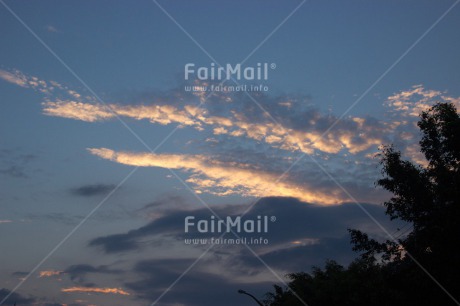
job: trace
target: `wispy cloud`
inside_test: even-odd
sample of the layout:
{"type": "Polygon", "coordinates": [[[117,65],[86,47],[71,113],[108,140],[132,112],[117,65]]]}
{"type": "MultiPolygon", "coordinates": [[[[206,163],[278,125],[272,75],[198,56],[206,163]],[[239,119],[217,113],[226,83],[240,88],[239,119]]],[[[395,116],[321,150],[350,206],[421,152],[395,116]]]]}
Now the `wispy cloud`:
{"type": "Polygon", "coordinates": [[[223,162],[201,155],[163,154],[140,153],[124,152],[118,152],[105,148],[91,148],[87,150],[95,155],[108,160],[125,165],[147,167],[157,167],[190,171],[192,174],[187,181],[195,186],[195,190],[198,194],[204,192],[223,196],[233,194],[258,197],[267,196],[277,196],[294,197],[310,203],[331,204],[336,204],[344,200],[341,193],[337,190],[331,189],[323,191],[287,180],[277,181],[279,174],[267,172],[259,169],[252,168],[251,165],[231,162],[223,162]]]}
{"type": "Polygon", "coordinates": [[[380,145],[394,141],[390,136],[398,136],[395,132],[403,127],[410,126],[413,117],[417,117],[420,112],[426,109],[436,101],[448,101],[460,106],[460,97],[450,97],[444,92],[426,89],[421,85],[417,85],[408,90],[400,91],[387,98],[385,104],[388,108],[388,112],[394,115],[391,119],[378,119],[370,117],[351,116],[340,120],[332,131],[326,132],[328,127],[338,120],[333,114],[324,114],[309,106],[308,98],[295,98],[283,95],[275,97],[260,94],[255,97],[271,114],[271,118],[262,112],[244,95],[236,93],[219,93],[210,98],[211,102],[203,104],[201,108],[197,107],[197,102],[203,98],[197,93],[184,93],[182,89],[172,90],[166,94],[151,97],[149,103],[124,105],[115,103],[99,104],[94,99],[53,81],[48,82],[27,75],[17,70],[10,72],[2,70],[4,79],[23,87],[31,87],[47,94],[59,91],[59,97],[53,99],[47,98],[43,105],[43,113],[47,115],[89,122],[107,121],[118,116],[135,120],[147,120],[154,124],[166,125],[173,124],[198,130],[210,132],[217,137],[230,137],[241,140],[246,139],[263,143],[271,147],[291,152],[297,151],[309,154],[321,153],[328,154],[353,154],[375,152],[380,145]]]}
{"type": "Polygon", "coordinates": [[[110,112],[108,108],[102,105],[93,105],[91,104],[72,101],[61,101],[59,100],[55,102],[47,102],[43,103],[44,108],[43,111],[45,115],[60,117],[64,118],[75,119],[84,121],[88,122],[92,122],[104,120],[114,117],[114,114],[110,112]]]}
{"type": "Polygon", "coordinates": [[[213,135],[227,135],[231,137],[248,138],[257,141],[261,141],[271,146],[290,151],[299,151],[310,154],[316,150],[327,153],[337,153],[344,150],[354,154],[382,144],[384,140],[384,135],[389,132],[391,127],[381,122],[374,121],[359,117],[349,118],[339,123],[339,127],[332,132],[322,135],[326,130],[337,118],[329,116],[323,116],[315,110],[310,110],[303,116],[310,119],[298,126],[289,123],[283,124],[282,120],[276,123],[265,117],[256,119],[241,112],[232,111],[225,116],[212,114],[210,110],[190,105],[180,107],[169,105],[125,105],[111,104],[107,105],[58,100],[56,101],[43,103],[43,111],[45,115],[54,116],[90,122],[102,121],[114,118],[116,116],[139,120],[147,120],[153,123],[164,125],[171,124],[194,127],[195,129],[202,130],[206,127],[211,128],[213,135]]]}
{"type": "Polygon", "coordinates": [[[40,278],[47,277],[55,276],[59,275],[63,273],[62,271],[48,270],[46,271],[41,271],[39,272],[39,276],[40,278]]]}
{"type": "Polygon", "coordinates": [[[11,292],[11,291],[5,288],[0,288],[0,300],[2,300],[7,296],[9,297],[4,301],[4,305],[14,305],[12,304],[16,303],[19,305],[36,305],[36,299],[32,297],[25,296],[21,294],[15,292],[11,292]]]}
{"type": "Polygon", "coordinates": [[[415,85],[410,89],[401,91],[387,98],[387,103],[393,112],[398,112],[401,116],[408,117],[406,116],[418,117],[421,112],[426,110],[433,105],[434,101],[453,103],[460,112],[460,97],[457,98],[448,96],[445,92],[434,90],[425,89],[423,85],[415,85]]]}
{"type": "Polygon", "coordinates": [[[46,25],[45,28],[45,30],[51,33],[57,33],[59,32],[57,28],[51,25],[46,25]]]}
{"type": "MultiPolygon", "coordinates": [[[[198,193],[203,192],[219,195],[237,194],[247,196],[292,196],[311,203],[332,204],[346,199],[331,181],[325,183],[323,174],[319,174],[316,165],[312,168],[305,163],[298,165],[282,183],[276,183],[277,179],[295,159],[292,153],[303,153],[316,156],[336,179],[349,189],[359,193],[362,201],[381,201],[371,195],[373,189],[368,182],[376,179],[375,168],[378,162],[373,158],[380,145],[394,143],[411,160],[420,164],[426,163],[418,148],[419,133],[416,124],[419,112],[425,110],[437,101],[451,102],[460,107],[460,97],[451,97],[445,92],[427,89],[420,85],[392,94],[384,103],[387,112],[380,118],[369,116],[349,116],[340,120],[332,113],[324,113],[312,106],[308,96],[292,97],[287,95],[269,96],[259,92],[253,96],[270,114],[264,113],[244,94],[232,92],[219,92],[205,101],[202,93],[186,92],[180,87],[167,92],[146,94],[131,104],[112,103],[102,104],[87,96],[54,81],[47,82],[16,71],[5,74],[6,78],[23,87],[30,87],[47,95],[42,105],[45,115],[89,122],[107,121],[119,117],[131,120],[144,120],[156,125],[173,125],[199,132],[202,137],[199,141],[202,154],[173,154],[151,155],[140,153],[116,152],[104,149],[93,149],[92,153],[124,164],[178,169],[191,173],[188,179],[198,193]],[[327,130],[332,124],[336,124],[332,130],[327,130]]],[[[14,169],[3,169],[5,174],[20,174],[14,169]]]]}
{"type": "Polygon", "coordinates": [[[0,152],[0,175],[3,175],[15,178],[28,178],[31,172],[31,163],[39,157],[34,154],[20,152],[22,151],[18,149],[2,149],[0,152]]]}
{"type": "Polygon", "coordinates": [[[111,184],[95,184],[91,185],[86,185],[71,189],[71,192],[73,195],[87,197],[99,195],[104,195],[108,193],[113,190],[116,186],[111,184]]]}
{"type": "Polygon", "coordinates": [[[76,264],[78,265],[73,265],[65,269],[64,273],[69,276],[70,280],[76,284],[80,286],[89,287],[94,287],[88,284],[92,284],[87,281],[88,274],[119,274],[123,272],[120,270],[112,269],[106,265],[98,266],[94,266],[87,264],[76,264]]]}
{"type": "Polygon", "coordinates": [[[7,220],[0,220],[0,224],[5,223],[11,223],[14,221],[10,220],[6,219],[7,220]]]}
{"type": "MultiPolygon", "coordinates": [[[[68,91],[66,87],[55,81],[46,81],[39,78],[35,76],[26,75],[26,74],[16,69],[10,71],[2,70],[0,68],[0,79],[24,88],[30,88],[48,96],[58,90],[65,92],[68,91]]],[[[71,95],[67,92],[67,95],[71,95]]]]}
{"type": "Polygon", "coordinates": [[[3,70],[0,69],[0,78],[10,83],[26,88],[28,87],[28,84],[27,77],[23,74],[17,70],[10,72],[3,70]]]}
{"type": "Polygon", "coordinates": [[[127,292],[120,288],[108,288],[88,287],[72,287],[68,288],[64,288],[60,290],[63,292],[67,292],[67,293],[71,292],[92,293],[114,294],[126,295],[130,295],[131,294],[127,292]]]}

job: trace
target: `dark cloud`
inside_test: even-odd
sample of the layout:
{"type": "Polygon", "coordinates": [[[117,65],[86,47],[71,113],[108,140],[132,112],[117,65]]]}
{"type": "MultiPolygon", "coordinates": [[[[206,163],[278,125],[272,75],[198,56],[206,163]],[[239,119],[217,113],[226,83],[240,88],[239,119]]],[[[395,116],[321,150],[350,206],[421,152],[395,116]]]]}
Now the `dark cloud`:
{"type": "MultiPolygon", "coordinates": [[[[274,197],[261,199],[250,209],[245,218],[255,219],[259,216],[275,216],[277,221],[269,223],[269,232],[262,235],[269,240],[269,245],[250,246],[263,261],[281,277],[290,272],[309,271],[314,266],[322,266],[326,259],[333,259],[344,265],[349,263],[358,255],[352,252],[347,229],[352,228],[362,229],[374,236],[383,236],[381,231],[366,214],[364,209],[392,233],[399,224],[390,224],[385,215],[383,207],[371,204],[345,204],[334,206],[321,206],[305,203],[293,198],[274,197]]],[[[235,292],[239,289],[249,290],[259,297],[272,288],[273,283],[279,283],[279,279],[268,274],[266,266],[244,245],[216,245],[163,297],[158,305],[170,305],[176,303],[190,305],[232,305],[250,302],[235,292]]],[[[101,247],[105,253],[129,252],[136,253],[147,245],[144,241],[159,241],[155,239],[171,239],[186,248],[190,246],[190,258],[186,249],[180,254],[186,258],[140,260],[132,269],[138,280],[126,282],[125,286],[136,294],[138,298],[153,302],[196,260],[196,249],[203,249],[208,246],[182,244],[184,239],[189,237],[201,238],[218,237],[220,234],[184,233],[184,217],[194,215],[196,220],[212,218],[210,212],[205,208],[191,210],[179,209],[163,211],[161,216],[142,227],[123,233],[96,238],[90,242],[91,246],[101,247]]],[[[218,215],[224,218],[228,216],[236,217],[242,214],[248,205],[224,206],[212,207],[218,215]]],[[[223,238],[234,238],[231,232],[223,238]]]]}
{"type": "MultiPolygon", "coordinates": [[[[367,232],[382,232],[366,214],[363,209],[369,213],[382,223],[384,227],[392,229],[396,226],[392,224],[385,217],[383,207],[371,204],[361,204],[361,208],[355,204],[345,204],[334,206],[321,206],[304,203],[292,198],[283,198],[263,198],[255,204],[243,219],[255,219],[259,216],[276,216],[276,222],[269,224],[269,233],[266,235],[272,245],[279,245],[301,239],[308,238],[327,238],[332,237],[337,238],[347,234],[347,228],[365,228],[367,232]]],[[[99,237],[90,241],[89,245],[101,247],[106,253],[113,253],[138,249],[146,245],[140,243],[140,239],[147,236],[154,236],[158,237],[165,236],[177,239],[192,238],[215,237],[215,233],[202,234],[192,230],[189,234],[184,233],[184,221],[187,216],[194,216],[196,220],[204,219],[210,221],[212,214],[207,208],[191,210],[173,210],[165,212],[162,216],[139,228],[125,233],[99,237]]],[[[212,207],[216,214],[224,218],[228,216],[234,217],[239,216],[246,207],[244,204],[240,206],[230,206],[212,207]]]]}
{"type": "MultiPolygon", "coordinates": [[[[213,273],[201,271],[206,264],[198,263],[192,270],[181,278],[170,291],[166,293],[156,305],[171,305],[175,303],[184,304],[189,306],[223,305],[227,306],[251,304],[247,296],[242,296],[237,293],[238,289],[244,289],[260,297],[271,288],[271,282],[243,283],[230,280],[218,273],[213,273]]],[[[139,298],[147,300],[151,303],[156,300],[164,293],[166,288],[181,276],[182,273],[193,263],[194,259],[162,259],[158,260],[148,260],[139,262],[135,265],[134,270],[141,278],[141,280],[125,284],[127,288],[136,293],[139,298]]]]}
{"type": "Polygon", "coordinates": [[[180,206],[182,207],[186,205],[185,200],[186,202],[185,198],[179,195],[170,194],[164,196],[149,203],[145,205],[140,209],[138,210],[152,209],[156,209],[160,207],[166,207],[170,208],[173,206],[180,206]]]}
{"type": "MultiPolygon", "coordinates": [[[[341,264],[347,265],[356,257],[356,253],[353,252],[350,245],[350,238],[347,234],[339,238],[323,238],[311,245],[295,245],[285,248],[280,249],[260,255],[260,258],[272,268],[275,269],[289,272],[310,271],[313,266],[318,266],[322,267],[327,259],[332,259],[341,264]]],[[[231,259],[230,264],[237,265],[242,268],[253,267],[254,270],[260,271],[266,269],[260,260],[247,250],[243,250],[237,257],[231,259]]]]}
{"type": "Polygon", "coordinates": [[[3,175],[15,178],[29,178],[30,169],[29,168],[30,163],[38,158],[38,155],[23,152],[19,149],[2,149],[0,152],[0,174],[3,175]]]}
{"type": "MultiPolygon", "coordinates": [[[[197,209],[192,211],[191,210],[177,210],[166,211],[163,216],[151,222],[146,225],[123,234],[117,234],[96,238],[90,241],[88,245],[102,247],[103,250],[108,253],[112,253],[133,250],[141,248],[143,244],[139,243],[139,239],[151,235],[160,235],[172,237],[179,239],[184,237],[184,218],[192,214],[197,219],[209,219],[211,215],[208,209],[197,209]]],[[[236,210],[241,208],[232,206],[223,206],[218,208],[214,207],[214,211],[219,215],[235,215],[236,210]]]]}
{"type": "Polygon", "coordinates": [[[0,290],[0,301],[3,301],[4,298],[9,295],[9,297],[2,303],[5,305],[14,305],[15,302],[18,305],[32,305],[36,302],[35,298],[27,297],[15,292],[11,293],[11,291],[7,289],[3,288],[1,289],[0,290]]]}
{"type": "Polygon", "coordinates": [[[112,184],[94,184],[92,185],[86,185],[76,188],[71,189],[71,193],[74,195],[79,196],[88,197],[100,195],[105,195],[112,191],[116,186],[112,184]]]}
{"type": "Polygon", "coordinates": [[[30,272],[17,271],[15,272],[14,272],[10,275],[20,278],[26,277],[29,273],[30,272]]]}
{"type": "Polygon", "coordinates": [[[109,266],[105,265],[98,266],[94,266],[87,264],[80,264],[78,265],[73,265],[67,268],[64,273],[68,274],[71,280],[79,285],[83,285],[87,287],[94,287],[94,284],[87,282],[86,278],[87,274],[93,273],[112,274],[121,274],[123,271],[115,269],[111,269],[109,266]]]}
{"type": "Polygon", "coordinates": [[[75,225],[85,217],[82,215],[71,215],[67,213],[50,213],[45,215],[41,214],[27,214],[27,218],[33,220],[44,220],[54,222],[56,222],[68,225],[75,225]]]}
{"type": "MultiPolygon", "coordinates": [[[[26,217],[31,220],[42,220],[70,225],[74,225],[78,224],[81,220],[85,218],[85,215],[72,214],[66,213],[52,212],[54,213],[42,214],[32,213],[26,214],[26,217]]],[[[90,218],[94,221],[104,221],[125,220],[128,218],[135,216],[135,214],[125,210],[118,207],[111,207],[111,210],[98,211],[90,218]]]]}
{"type": "Polygon", "coordinates": [[[16,178],[28,178],[28,176],[25,171],[25,168],[21,166],[15,165],[2,169],[0,169],[0,174],[1,174],[16,178]]]}

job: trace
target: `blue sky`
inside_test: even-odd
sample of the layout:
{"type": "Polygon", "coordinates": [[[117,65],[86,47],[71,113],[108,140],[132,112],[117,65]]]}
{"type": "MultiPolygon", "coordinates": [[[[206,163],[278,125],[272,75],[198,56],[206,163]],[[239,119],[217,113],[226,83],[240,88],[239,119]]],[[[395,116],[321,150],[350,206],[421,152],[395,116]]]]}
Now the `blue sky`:
{"type": "Polygon", "coordinates": [[[455,1],[157,1],[81,1],[77,3],[64,1],[17,2],[0,0],[0,93],[2,109],[0,122],[1,238],[0,298],[6,306],[16,301],[20,305],[179,305],[251,304],[235,291],[241,288],[262,297],[273,283],[280,283],[286,273],[309,269],[330,257],[344,264],[353,259],[346,228],[362,228],[378,237],[396,233],[400,224],[387,223],[381,203],[391,195],[373,186],[379,175],[377,154],[379,145],[394,143],[410,161],[425,164],[418,151],[417,114],[437,101],[451,102],[460,107],[460,9],[455,1]],[[212,238],[197,231],[188,236],[184,232],[184,215],[208,218],[214,213],[220,217],[276,216],[276,220],[264,237],[270,241],[265,246],[218,245],[201,256],[208,246],[184,244],[184,238],[212,238]],[[223,85],[263,85],[268,90],[261,92],[209,92],[220,81],[184,79],[184,65],[192,62],[197,67],[235,65],[246,59],[242,67],[252,67],[260,63],[275,64],[266,80],[227,80],[223,85]],[[166,290],[190,265],[194,265],[170,290],[166,290]],[[206,88],[207,92],[185,90],[190,85],[206,88]],[[376,217],[381,226],[372,222],[363,210],[376,217]]]}

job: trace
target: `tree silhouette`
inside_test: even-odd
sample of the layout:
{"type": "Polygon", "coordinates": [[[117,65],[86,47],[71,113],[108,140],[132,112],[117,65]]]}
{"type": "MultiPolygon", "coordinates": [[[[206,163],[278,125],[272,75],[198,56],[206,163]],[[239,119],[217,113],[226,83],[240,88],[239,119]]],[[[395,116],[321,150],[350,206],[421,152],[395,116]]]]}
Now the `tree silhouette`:
{"type": "Polygon", "coordinates": [[[370,238],[367,234],[357,230],[349,230],[354,251],[360,252],[360,256],[346,269],[332,261],[328,261],[324,269],[314,268],[312,274],[302,273],[289,274],[289,288],[284,289],[275,285],[275,293],[267,293],[266,305],[304,305],[300,301],[292,299],[292,289],[310,306],[316,305],[459,305],[460,289],[458,278],[460,271],[460,262],[458,254],[460,239],[460,118],[454,105],[447,103],[438,103],[420,115],[418,126],[422,133],[420,148],[427,161],[427,166],[418,165],[402,158],[401,153],[392,146],[383,146],[380,156],[383,177],[375,183],[393,194],[392,198],[384,204],[387,214],[392,220],[399,219],[408,222],[413,229],[407,236],[396,239],[393,236],[382,242],[370,238]]]}

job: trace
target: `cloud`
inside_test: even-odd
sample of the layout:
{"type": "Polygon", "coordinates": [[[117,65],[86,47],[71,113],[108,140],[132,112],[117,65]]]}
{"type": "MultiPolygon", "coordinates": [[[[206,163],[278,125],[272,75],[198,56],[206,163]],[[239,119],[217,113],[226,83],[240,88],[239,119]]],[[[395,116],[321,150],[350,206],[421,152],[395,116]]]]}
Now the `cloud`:
{"type": "Polygon", "coordinates": [[[0,150],[0,175],[8,176],[14,178],[28,178],[31,171],[29,167],[32,162],[38,158],[38,156],[34,154],[27,154],[23,153],[18,150],[2,149],[4,150],[0,150]]]}
{"type": "Polygon", "coordinates": [[[198,107],[199,97],[192,93],[185,93],[180,90],[173,90],[165,96],[160,94],[153,98],[156,102],[134,105],[124,105],[112,103],[103,104],[93,101],[89,103],[81,101],[57,99],[43,103],[43,113],[50,116],[54,116],[90,122],[103,121],[119,117],[123,117],[138,120],[147,120],[152,123],[161,125],[176,124],[183,127],[191,127],[200,131],[211,131],[215,136],[224,135],[228,137],[244,138],[264,143],[269,146],[286,151],[298,151],[310,154],[316,151],[335,154],[342,151],[349,151],[352,155],[379,146],[387,140],[386,135],[392,128],[385,123],[371,118],[352,117],[339,119],[331,114],[323,115],[316,109],[312,107],[304,107],[305,103],[309,104],[309,97],[293,98],[286,96],[272,97],[261,94],[256,97],[270,114],[261,112],[246,95],[239,93],[221,93],[211,97],[209,102],[198,107]],[[333,131],[326,133],[327,129],[335,122],[337,126],[333,131]]]}
{"type": "Polygon", "coordinates": [[[179,195],[173,194],[169,194],[171,195],[164,195],[157,199],[156,199],[145,205],[140,209],[138,210],[146,210],[152,208],[153,208],[157,209],[161,207],[170,208],[176,207],[176,208],[180,207],[184,208],[186,204],[187,205],[185,198],[179,195]]]}
{"type": "Polygon", "coordinates": [[[51,33],[57,33],[59,32],[58,29],[51,25],[46,25],[45,28],[45,30],[51,33]]]}
{"type": "MultiPolygon", "coordinates": [[[[46,93],[42,106],[45,115],[89,122],[109,121],[117,117],[133,120],[144,120],[156,125],[175,125],[193,132],[194,139],[186,144],[187,148],[196,149],[200,154],[162,154],[148,157],[139,153],[118,152],[126,158],[129,154],[132,161],[124,161],[128,165],[132,165],[134,160],[144,166],[140,159],[144,158],[155,159],[153,167],[169,167],[190,173],[188,181],[198,193],[206,193],[222,196],[229,195],[258,196],[293,196],[309,202],[332,204],[349,200],[334,183],[316,165],[305,158],[289,172],[289,177],[276,185],[275,180],[295,161],[294,153],[309,154],[360,202],[379,202],[389,195],[375,189],[370,183],[378,178],[378,161],[373,158],[380,145],[393,143],[415,163],[426,164],[418,149],[419,132],[415,124],[418,112],[425,110],[436,101],[451,102],[460,107],[460,97],[451,97],[445,92],[427,89],[420,85],[392,94],[384,103],[386,112],[379,117],[351,115],[340,119],[332,113],[325,113],[314,107],[310,97],[281,94],[277,96],[270,96],[263,93],[253,93],[252,97],[269,113],[262,112],[246,94],[235,92],[219,92],[204,100],[202,93],[185,92],[181,86],[165,92],[148,93],[130,101],[102,104],[89,97],[56,82],[42,80],[27,75],[16,72],[27,86],[46,93]],[[243,177],[240,182],[231,171],[243,177]],[[174,163],[168,162],[165,158],[173,158],[174,163]],[[158,165],[159,161],[170,166],[158,165]]],[[[24,174],[20,167],[10,168],[0,168],[2,174],[19,177],[24,174]]]]}
{"type": "Polygon", "coordinates": [[[118,116],[139,120],[146,120],[156,124],[166,125],[174,123],[183,126],[189,126],[199,130],[209,127],[214,135],[226,135],[230,137],[246,138],[257,141],[261,141],[273,147],[289,151],[299,151],[310,154],[316,150],[327,153],[337,153],[344,149],[353,154],[361,152],[382,144],[389,129],[385,124],[366,118],[360,118],[342,119],[334,131],[323,136],[327,128],[339,119],[332,116],[322,116],[318,111],[311,109],[302,112],[303,121],[291,119],[287,120],[283,117],[277,116],[277,123],[273,122],[268,116],[257,117],[236,111],[228,113],[218,114],[216,110],[201,108],[190,104],[179,107],[171,105],[125,105],[88,103],[58,100],[43,103],[43,111],[45,115],[61,117],[89,122],[104,121],[118,116]]]}
{"type": "MultiPolygon", "coordinates": [[[[260,199],[244,217],[250,219],[255,219],[259,216],[276,216],[276,222],[270,224],[270,232],[268,236],[271,246],[277,248],[300,246],[308,239],[313,240],[327,238],[340,238],[347,234],[347,228],[360,228],[374,234],[379,234],[381,231],[356,204],[348,204],[328,206],[310,205],[293,198],[274,197],[260,199]],[[296,241],[303,242],[299,244],[293,243],[296,241]]],[[[194,216],[196,220],[210,220],[211,214],[209,210],[205,208],[198,209],[177,209],[163,212],[163,215],[143,226],[125,233],[99,237],[90,241],[89,245],[101,247],[108,253],[114,253],[138,250],[145,246],[141,241],[144,237],[171,237],[178,241],[189,238],[215,237],[215,233],[204,234],[191,231],[188,235],[184,233],[184,221],[186,216],[194,216]]],[[[385,228],[393,229],[397,224],[390,223],[385,216],[383,207],[371,204],[361,204],[363,208],[378,220],[385,228]]],[[[216,214],[222,218],[239,216],[248,207],[245,205],[226,205],[213,207],[216,214]]]]}
{"type": "Polygon", "coordinates": [[[223,162],[201,155],[162,154],[119,152],[104,148],[91,148],[87,150],[95,155],[105,159],[125,165],[147,167],[157,167],[173,169],[180,169],[184,171],[190,171],[193,175],[186,181],[193,185],[197,193],[206,192],[222,196],[224,195],[237,194],[245,196],[259,197],[266,196],[279,196],[294,197],[307,202],[312,202],[324,204],[334,204],[343,202],[344,198],[342,194],[337,190],[330,189],[326,191],[316,189],[284,179],[279,181],[280,175],[253,168],[249,165],[245,164],[223,162]]]}
{"type": "MultiPolygon", "coordinates": [[[[206,263],[199,263],[179,281],[170,291],[166,293],[156,305],[162,306],[171,305],[187,305],[192,306],[215,305],[217,300],[219,305],[229,306],[238,305],[242,305],[248,302],[248,298],[237,294],[237,290],[243,288],[248,291],[257,296],[261,296],[271,288],[272,282],[267,281],[247,282],[241,282],[236,279],[228,279],[221,273],[216,273],[205,271],[203,267],[206,263]]],[[[168,259],[144,260],[137,263],[134,268],[134,272],[139,276],[140,280],[133,282],[127,282],[126,285],[130,290],[136,293],[137,297],[149,301],[149,303],[156,301],[163,294],[165,289],[172,283],[193,263],[194,259],[168,259]]]]}
{"type": "Polygon", "coordinates": [[[0,174],[16,178],[28,178],[28,176],[25,172],[23,168],[24,167],[14,165],[3,169],[0,169],[0,174]]]}
{"type": "Polygon", "coordinates": [[[3,289],[0,289],[0,301],[3,301],[8,295],[8,298],[2,303],[5,305],[12,305],[17,302],[17,305],[31,305],[35,304],[35,299],[31,297],[25,297],[19,293],[13,292],[5,288],[1,288],[3,289]]]}
{"type": "Polygon", "coordinates": [[[63,118],[76,119],[89,122],[92,122],[104,120],[114,117],[114,114],[110,112],[110,109],[104,106],[100,105],[95,105],[72,101],[59,101],[54,102],[47,102],[43,103],[44,107],[43,111],[45,115],[62,117],[63,118]]]}
{"type": "Polygon", "coordinates": [[[109,266],[104,265],[100,266],[94,266],[87,264],[80,264],[78,265],[73,265],[65,269],[63,272],[64,273],[69,276],[72,281],[78,284],[83,284],[87,287],[91,287],[88,282],[86,278],[88,274],[94,274],[98,273],[107,274],[119,274],[123,271],[119,270],[110,269],[109,266]]]}
{"type": "MultiPolygon", "coordinates": [[[[157,101],[146,104],[130,105],[89,103],[66,100],[46,101],[43,105],[43,114],[91,122],[109,120],[117,116],[138,120],[147,120],[154,124],[168,125],[173,124],[198,130],[210,132],[217,137],[227,137],[241,140],[245,139],[262,143],[270,147],[290,152],[298,151],[308,154],[322,153],[331,155],[344,154],[357,155],[364,153],[358,159],[375,152],[380,145],[402,140],[408,136],[397,132],[407,128],[409,134],[413,132],[412,119],[408,121],[409,117],[417,117],[420,112],[427,109],[436,101],[451,102],[460,107],[460,98],[451,97],[439,91],[425,89],[422,85],[417,85],[409,90],[399,92],[389,97],[385,103],[388,112],[394,115],[391,120],[368,117],[351,116],[341,119],[331,114],[323,114],[311,106],[308,98],[283,96],[274,97],[258,94],[255,97],[271,115],[261,112],[248,97],[240,93],[221,93],[200,108],[195,103],[178,101],[193,101],[197,99],[193,94],[173,91],[167,96],[168,105],[157,101]],[[327,130],[334,123],[335,127],[331,131],[327,130]],[[177,96],[177,101],[171,101],[177,96]]],[[[414,143],[414,138],[409,144],[414,143]]]]}
{"type": "Polygon", "coordinates": [[[67,292],[66,293],[72,292],[87,293],[95,293],[112,294],[129,295],[131,294],[127,292],[120,288],[107,288],[87,287],[72,287],[68,288],[64,288],[60,290],[63,292],[67,292]]]}
{"type": "Polygon", "coordinates": [[[15,271],[17,272],[13,272],[12,275],[18,277],[22,278],[27,276],[29,273],[30,272],[19,271],[15,271]]]}
{"type": "MultiPolygon", "coordinates": [[[[283,271],[291,272],[310,271],[313,266],[322,266],[327,259],[333,259],[342,264],[346,265],[356,258],[356,254],[352,251],[350,243],[350,238],[347,234],[340,237],[323,238],[311,243],[300,243],[297,245],[293,243],[289,246],[260,254],[260,258],[272,268],[283,271]]],[[[231,264],[238,265],[245,267],[256,267],[260,265],[260,261],[251,253],[245,250],[236,259],[231,261],[231,264]]]]}
{"type": "Polygon", "coordinates": [[[77,188],[71,189],[71,193],[74,195],[79,196],[88,197],[100,195],[105,195],[112,191],[116,186],[111,184],[95,184],[93,185],[85,185],[77,188]]]}
{"type": "MultiPolygon", "coordinates": [[[[35,76],[31,76],[24,73],[19,70],[15,69],[8,71],[0,69],[0,79],[24,88],[29,88],[39,92],[47,96],[48,98],[51,94],[55,94],[57,93],[66,97],[66,98],[70,97],[73,98],[77,97],[81,97],[81,95],[69,89],[65,86],[55,81],[46,81],[35,76]]],[[[89,97],[85,97],[91,101],[93,100],[89,97]]]]}
{"type": "Polygon", "coordinates": [[[396,112],[405,117],[418,117],[421,112],[425,111],[429,108],[436,102],[449,102],[454,104],[460,113],[460,97],[454,98],[456,97],[447,96],[445,92],[426,89],[421,85],[414,85],[410,90],[403,90],[389,97],[386,102],[390,107],[393,112],[396,112]]]}
{"type": "Polygon", "coordinates": [[[47,82],[36,77],[27,75],[17,70],[10,72],[1,69],[0,78],[20,86],[33,88],[48,95],[59,92],[58,96],[53,99],[47,98],[43,103],[43,113],[47,115],[91,122],[110,120],[118,116],[138,120],[147,120],[152,123],[163,125],[174,124],[212,133],[216,136],[250,140],[263,143],[270,147],[291,152],[297,151],[309,154],[317,152],[328,154],[347,154],[355,155],[363,152],[364,157],[375,151],[379,145],[400,141],[395,131],[399,127],[409,128],[411,123],[406,118],[418,116],[419,112],[425,110],[436,101],[453,102],[460,110],[460,97],[451,97],[444,92],[426,89],[421,85],[415,85],[411,89],[398,92],[389,97],[385,103],[388,113],[396,115],[389,120],[367,117],[351,116],[339,119],[332,114],[323,114],[312,106],[309,96],[291,96],[287,95],[269,96],[262,93],[252,93],[253,98],[259,102],[269,114],[262,112],[246,94],[235,92],[221,92],[213,94],[199,109],[198,102],[203,102],[203,97],[198,93],[184,92],[183,87],[173,89],[167,92],[150,94],[143,98],[144,103],[125,105],[112,103],[100,104],[90,97],[85,96],[54,81],[47,82]],[[326,133],[331,124],[335,124],[335,128],[326,133]]]}
{"type": "Polygon", "coordinates": [[[62,271],[48,270],[46,271],[41,271],[39,272],[39,276],[40,278],[47,277],[55,276],[59,275],[63,273],[62,271]]]}
{"type": "Polygon", "coordinates": [[[0,78],[8,82],[25,88],[29,87],[27,83],[27,77],[19,71],[17,70],[12,71],[14,72],[10,72],[3,70],[0,69],[0,78]]]}
{"type": "MultiPolygon", "coordinates": [[[[380,230],[356,204],[349,204],[329,206],[307,205],[293,198],[263,198],[248,213],[245,218],[254,219],[259,215],[277,216],[276,222],[270,224],[268,233],[262,235],[270,241],[268,246],[256,245],[251,247],[281,277],[289,272],[309,271],[313,265],[322,265],[325,259],[335,259],[342,264],[347,265],[355,256],[351,249],[347,228],[357,228],[369,232],[374,238],[382,235],[380,230]]],[[[109,253],[125,252],[124,256],[139,254],[149,246],[151,259],[146,260],[141,257],[131,270],[133,277],[125,281],[124,286],[135,296],[153,303],[171,283],[175,281],[195,260],[194,251],[201,253],[207,246],[193,246],[184,244],[184,238],[188,237],[203,238],[216,237],[216,234],[207,234],[196,232],[184,234],[184,217],[195,216],[196,220],[210,220],[211,213],[205,208],[197,209],[178,209],[163,211],[163,215],[143,226],[123,233],[96,238],[90,242],[90,246],[101,247],[109,253]],[[165,256],[158,253],[157,240],[169,238],[180,251],[165,256]]],[[[163,297],[158,305],[184,304],[189,305],[213,305],[217,299],[224,305],[233,305],[245,302],[235,292],[239,289],[245,289],[260,297],[271,288],[271,284],[278,281],[253,254],[243,246],[231,245],[216,245],[163,297]]],[[[221,205],[212,207],[220,217],[230,216],[234,218],[239,215],[246,209],[247,205],[221,205]]],[[[391,226],[384,214],[384,207],[370,204],[361,204],[392,233],[395,229],[396,223],[391,226]]],[[[227,234],[226,238],[233,238],[232,234],[227,234]]]]}
{"type": "Polygon", "coordinates": [[[4,219],[2,220],[0,220],[0,224],[8,223],[12,223],[13,221],[12,220],[4,219]]]}

